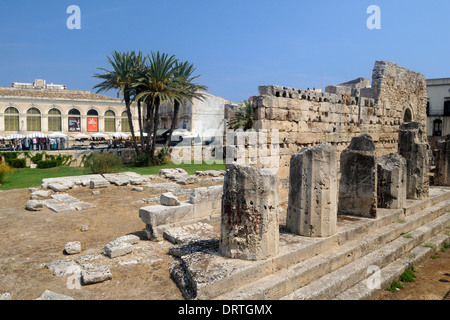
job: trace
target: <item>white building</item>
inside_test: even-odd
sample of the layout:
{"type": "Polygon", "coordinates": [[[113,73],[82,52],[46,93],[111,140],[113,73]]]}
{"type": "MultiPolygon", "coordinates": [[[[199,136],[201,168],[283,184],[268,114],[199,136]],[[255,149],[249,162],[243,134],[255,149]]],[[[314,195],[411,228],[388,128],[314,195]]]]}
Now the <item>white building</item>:
{"type": "Polygon", "coordinates": [[[440,79],[430,79],[426,80],[427,84],[428,99],[427,112],[427,136],[432,137],[443,137],[450,134],[450,78],[442,78],[440,79]]]}

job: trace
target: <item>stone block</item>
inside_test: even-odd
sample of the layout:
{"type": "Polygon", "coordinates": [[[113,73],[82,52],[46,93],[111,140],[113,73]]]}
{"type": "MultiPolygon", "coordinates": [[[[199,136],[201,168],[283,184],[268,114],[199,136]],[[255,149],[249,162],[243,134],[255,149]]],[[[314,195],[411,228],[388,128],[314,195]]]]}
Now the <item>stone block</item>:
{"type": "Polygon", "coordinates": [[[47,267],[53,274],[53,275],[58,276],[65,277],[63,276],[71,275],[77,273],[81,271],[81,267],[76,263],[70,259],[65,259],[63,260],[59,260],[48,264],[47,267]]]}
{"type": "Polygon", "coordinates": [[[179,206],[168,206],[160,205],[144,207],[139,209],[139,215],[141,219],[146,225],[146,231],[148,239],[153,240],[163,240],[163,235],[158,226],[166,225],[186,220],[193,219],[193,205],[185,200],[185,202],[181,202],[179,206]]]}
{"type": "Polygon", "coordinates": [[[406,191],[407,185],[406,159],[405,159],[397,153],[392,153],[377,158],[377,179],[378,183],[377,188],[377,205],[379,208],[394,209],[402,209],[406,204],[406,191]]]}
{"type": "Polygon", "coordinates": [[[340,166],[341,176],[339,186],[339,197],[338,212],[339,214],[360,216],[370,218],[376,218],[377,206],[377,171],[375,145],[370,134],[364,134],[360,136],[354,137],[351,141],[350,146],[341,153],[340,162],[340,166]]]}
{"type": "Polygon", "coordinates": [[[277,255],[279,248],[278,198],[277,179],[276,175],[266,169],[259,169],[249,165],[231,164],[225,176],[223,192],[220,250],[221,254],[229,258],[247,260],[264,260],[277,255]]]}
{"type": "Polygon", "coordinates": [[[85,285],[93,284],[103,282],[112,279],[112,275],[109,268],[107,266],[91,264],[84,264],[81,272],[81,276],[82,284],[85,285]]]}
{"type": "Polygon", "coordinates": [[[63,294],[59,294],[51,291],[49,290],[45,290],[45,292],[38,298],[35,300],[55,300],[53,301],[62,300],[76,300],[71,297],[63,294]]]}
{"type": "Polygon", "coordinates": [[[288,230],[299,235],[311,237],[328,237],[336,234],[337,214],[337,157],[335,148],[329,144],[325,143],[314,147],[305,148],[292,156],[290,164],[289,189],[289,195],[286,225],[288,230]]]}
{"type": "Polygon", "coordinates": [[[26,210],[31,211],[39,211],[43,210],[44,205],[43,204],[41,201],[37,200],[28,200],[26,204],[26,210]]]}
{"type": "Polygon", "coordinates": [[[170,206],[179,206],[180,204],[180,202],[177,197],[170,192],[168,192],[160,195],[160,203],[161,205],[170,206]]]}
{"type": "Polygon", "coordinates": [[[81,252],[81,242],[76,241],[74,242],[69,242],[65,245],[64,252],[69,255],[77,254],[81,252]]]}
{"type": "Polygon", "coordinates": [[[418,122],[410,122],[400,126],[399,130],[398,153],[406,159],[407,163],[407,199],[418,200],[427,199],[429,195],[429,147],[423,126],[418,122]]]}
{"type": "Polygon", "coordinates": [[[104,179],[92,179],[94,180],[90,180],[90,187],[91,189],[104,188],[108,187],[110,184],[110,182],[108,180],[104,179]]]}

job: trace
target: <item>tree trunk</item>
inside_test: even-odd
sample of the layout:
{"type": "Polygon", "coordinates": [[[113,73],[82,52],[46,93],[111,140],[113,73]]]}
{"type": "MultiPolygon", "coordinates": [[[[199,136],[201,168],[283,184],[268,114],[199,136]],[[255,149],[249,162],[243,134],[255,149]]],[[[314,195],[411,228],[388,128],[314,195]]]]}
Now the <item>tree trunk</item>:
{"type": "Polygon", "coordinates": [[[138,156],[140,153],[140,151],[138,147],[137,146],[136,139],[134,131],[133,121],[132,120],[131,105],[130,101],[131,101],[130,97],[128,93],[125,93],[124,96],[125,103],[127,115],[128,120],[131,133],[132,136],[133,146],[138,156]]]}
{"type": "Polygon", "coordinates": [[[158,96],[155,100],[154,109],[154,116],[151,122],[152,122],[152,131],[151,144],[150,155],[150,159],[154,160],[155,158],[156,138],[156,136],[159,124],[159,115],[160,99],[158,96]]]}
{"type": "Polygon", "coordinates": [[[139,130],[140,131],[141,151],[145,150],[145,145],[144,141],[145,141],[143,134],[142,116],[141,105],[141,100],[138,100],[137,104],[138,112],[139,130]]]}
{"type": "Polygon", "coordinates": [[[174,103],[174,111],[172,119],[171,127],[167,136],[167,139],[165,143],[165,144],[166,149],[171,141],[173,132],[176,128],[177,123],[178,121],[178,117],[180,106],[180,105],[179,101],[175,100],[174,103]]]}

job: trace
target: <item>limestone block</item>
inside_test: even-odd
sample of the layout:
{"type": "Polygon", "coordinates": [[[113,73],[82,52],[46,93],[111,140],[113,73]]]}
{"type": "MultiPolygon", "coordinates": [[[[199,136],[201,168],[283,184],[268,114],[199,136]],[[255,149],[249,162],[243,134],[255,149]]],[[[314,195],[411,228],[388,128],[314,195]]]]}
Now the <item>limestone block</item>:
{"type": "Polygon", "coordinates": [[[81,242],[76,241],[74,242],[68,242],[65,246],[64,251],[65,253],[70,255],[77,254],[81,252],[81,242]]]}
{"type": "Polygon", "coordinates": [[[177,197],[170,192],[168,192],[160,195],[160,203],[161,205],[170,206],[179,206],[180,204],[180,202],[177,197]]]}
{"type": "Polygon", "coordinates": [[[35,300],[55,300],[53,301],[62,300],[75,300],[71,297],[63,294],[60,294],[53,292],[49,290],[45,290],[43,294],[38,298],[35,300]]]}
{"type": "Polygon", "coordinates": [[[421,123],[416,122],[412,122],[401,125],[399,129],[399,140],[398,144],[399,150],[399,154],[405,158],[407,162],[407,198],[415,200],[427,199],[429,194],[429,146],[427,141],[426,134],[421,123]]]}
{"type": "Polygon", "coordinates": [[[377,179],[378,183],[377,188],[377,205],[379,208],[394,209],[402,209],[406,204],[406,189],[407,177],[406,168],[407,164],[405,159],[397,153],[392,153],[377,158],[377,179]]]}
{"type": "Polygon", "coordinates": [[[370,218],[376,218],[377,200],[377,171],[375,145],[372,138],[369,134],[364,134],[360,136],[354,137],[351,141],[350,146],[341,153],[340,162],[341,176],[339,186],[339,199],[338,210],[339,214],[360,216],[370,218]]]}
{"type": "Polygon", "coordinates": [[[436,164],[436,168],[434,176],[434,184],[440,186],[450,186],[450,135],[445,138],[447,140],[439,141],[436,146],[436,158],[435,162],[436,164]]]}
{"type": "Polygon", "coordinates": [[[185,220],[193,219],[193,205],[187,201],[185,202],[181,202],[179,206],[169,206],[159,205],[144,207],[139,209],[139,215],[141,219],[146,225],[146,229],[147,237],[151,240],[162,240],[163,236],[162,232],[158,228],[158,226],[166,225],[169,224],[185,220]]]}
{"type": "Polygon", "coordinates": [[[126,242],[120,241],[114,241],[109,243],[104,247],[104,248],[102,252],[104,255],[112,259],[121,256],[126,255],[132,252],[134,247],[130,244],[126,242]]]}
{"type": "Polygon", "coordinates": [[[329,144],[325,143],[316,146],[303,149],[292,156],[290,163],[289,190],[289,197],[286,224],[289,231],[299,235],[313,237],[329,237],[336,233],[337,215],[337,157],[335,148],[329,144]]]}
{"type": "Polygon", "coordinates": [[[91,264],[85,264],[84,266],[83,264],[83,269],[81,272],[81,278],[83,285],[95,284],[96,283],[107,281],[112,279],[112,275],[109,268],[107,266],[91,264]]]}
{"type": "Polygon", "coordinates": [[[65,259],[63,260],[59,260],[48,264],[47,267],[53,274],[53,275],[58,276],[65,277],[63,276],[71,275],[77,273],[81,271],[81,267],[76,263],[70,259],[65,259]]]}
{"type": "Polygon", "coordinates": [[[223,189],[221,232],[220,249],[221,254],[230,258],[248,260],[263,260],[277,255],[279,248],[278,200],[277,180],[276,175],[265,169],[259,169],[249,165],[232,164],[226,174],[223,189]]]}
{"type": "Polygon", "coordinates": [[[108,180],[104,179],[92,179],[94,180],[90,180],[90,189],[105,188],[109,186],[110,184],[110,182],[108,180]]]}
{"type": "Polygon", "coordinates": [[[31,211],[39,211],[43,210],[44,205],[43,204],[41,201],[37,200],[28,200],[26,204],[26,210],[31,211]]]}

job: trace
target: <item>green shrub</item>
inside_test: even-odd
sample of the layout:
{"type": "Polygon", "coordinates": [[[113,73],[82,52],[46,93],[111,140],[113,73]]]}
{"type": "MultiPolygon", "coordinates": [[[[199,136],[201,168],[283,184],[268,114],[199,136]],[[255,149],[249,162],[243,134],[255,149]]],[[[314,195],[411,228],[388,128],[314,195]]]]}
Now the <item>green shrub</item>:
{"type": "Polygon", "coordinates": [[[0,183],[1,185],[3,181],[7,173],[13,173],[14,170],[5,162],[4,163],[0,163],[0,183]]]}
{"type": "Polygon", "coordinates": [[[36,163],[38,169],[43,169],[52,168],[60,166],[60,163],[56,160],[41,160],[36,163]]]}
{"type": "Polygon", "coordinates": [[[121,169],[123,165],[122,161],[119,157],[112,154],[106,153],[94,153],[85,159],[85,164],[91,168],[93,173],[98,174],[110,173],[114,173],[121,169]]]}
{"type": "Polygon", "coordinates": [[[147,153],[141,153],[136,157],[135,166],[140,167],[147,167],[149,166],[151,162],[150,158],[147,153]]]}
{"type": "Polygon", "coordinates": [[[9,165],[14,168],[26,168],[26,159],[13,159],[9,161],[9,165]]]}
{"type": "Polygon", "coordinates": [[[414,282],[416,277],[413,271],[410,270],[406,270],[400,277],[400,281],[405,282],[414,282]]]}
{"type": "Polygon", "coordinates": [[[387,290],[393,293],[397,292],[398,290],[403,288],[404,287],[402,283],[394,280],[394,282],[393,280],[391,284],[387,289],[387,290]]]}

